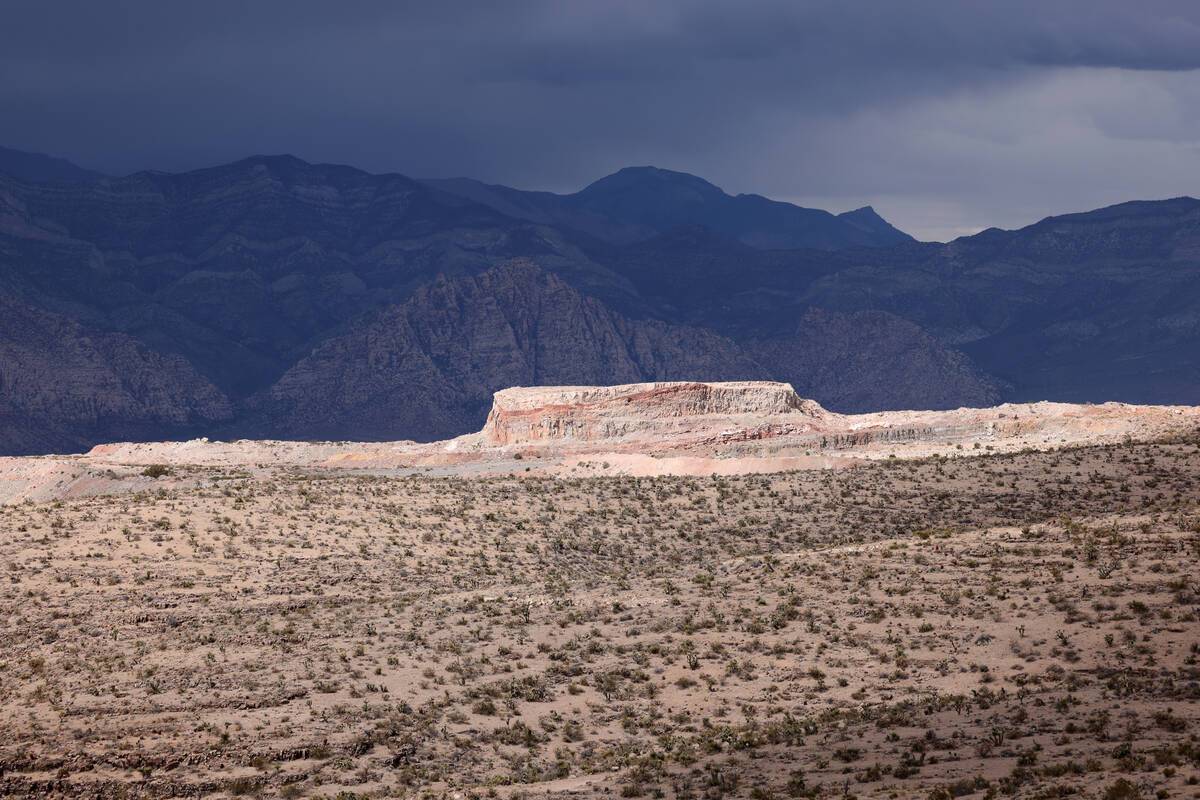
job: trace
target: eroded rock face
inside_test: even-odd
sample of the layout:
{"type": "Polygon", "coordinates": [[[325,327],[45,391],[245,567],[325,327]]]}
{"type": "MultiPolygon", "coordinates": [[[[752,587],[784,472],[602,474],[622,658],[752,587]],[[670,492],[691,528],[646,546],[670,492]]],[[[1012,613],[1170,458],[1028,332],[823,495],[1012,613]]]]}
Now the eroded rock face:
{"type": "Polygon", "coordinates": [[[725,416],[733,427],[746,415],[778,417],[776,424],[797,430],[813,421],[827,418],[829,414],[816,402],[798,397],[790,384],[760,381],[735,382],[666,382],[629,384],[616,386],[518,387],[497,392],[482,435],[495,444],[531,443],[552,440],[594,441],[635,436],[666,437],[700,427],[709,428],[720,426],[725,416]]]}
{"type": "Polygon", "coordinates": [[[819,398],[826,407],[845,413],[867,413],[884,410],[953,408],[957,406],[986,407],[999,403],[1011,387],[987,374],[963,354],[947,346],[917,326],[893,314],[881,311],[862,311],[843,313],[811,308],[800,318],[792,335],[754,342],[749,350],[781,376],[789,378],[803,396],[819,398]]]}
{"type": "Polygon", "coordinates": [[[711,459],[775,459],[781,469],[810,467],[784,465],[790,459],[851,459],[960,453],[983,448],[1008,450],[1177,434],[1200,422],[1200,408],[1139,406],[1117,403],[1090,405],[1045,402],[938,411],[890,411],[851,415],[838,414],[797,395],[790,384],[764,381],[732,382],[652,382],[610,386],[519,387],[498,391],[483,430],[446,443],[445,450],[487,460],[499,453],[521,453],[527,458],[554,458],[603,454],[601,461],[617,461],[627,455],[711,459]]]}
{"type": "Polygon", "coordinates": [[[158,352],[127,335],[92,329],[58,315],[37,309],[0,294],[0,452],[23,454],[56,449],[81,449],[96,441],[186,436],[201,427],[228,420],[232,415],[231,404],[222,393],[180,356],[158,352]]]}

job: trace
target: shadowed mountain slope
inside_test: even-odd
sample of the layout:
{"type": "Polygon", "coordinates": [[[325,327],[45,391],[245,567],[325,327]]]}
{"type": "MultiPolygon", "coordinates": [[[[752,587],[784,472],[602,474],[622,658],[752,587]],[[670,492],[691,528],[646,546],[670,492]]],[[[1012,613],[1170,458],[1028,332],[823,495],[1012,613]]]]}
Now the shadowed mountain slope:
{"type": "Polygon", "coordinates": [[[230,165],[176,175],[149,173],[73,186],[35,186],[0,176],[0,290],[39,306],[102,328],[129,333],[158,349],[183,355],[224,391],[238,397],[266,387],[321,340],[368,311],[406,299],[419,286],[440,275],[472,275],[517,255],[531,257],[601,297],[633,293],[617,275],[590,260],[569,236],[557,230],[506,217],[486,207],[429,188],[398,175],[373,176],[347,167],[308,164],[290,157],[256,157],[230,165]]]}
{"type": "Polygon", "coordinates": [[[397,430],[420,440],[440,439],[481,426],[494,392],[507,387],[554,384],[602,385],[650,381],[774,379],[796,381],[809,396],[829,397],[835,410],[887,406],[919,407],[992,403],[999,397],[998,384],[975,368],[968,359],[921,333],[916,326],[882,312],[849,316],[812,311],[791,335],[745,347],[707,330],[649,320],[632,320],[577,292],[556,276],[526,261],[509,263],[478,276],[436,282],[419,290],[410,301],[387,309],[316,348],[267,391],[252,399],[250,429],[297,438],[395,438],[397,430]]]}
{"type": "Polygon", "coordinates": [[[1127,203],[1086,213],[1052,217],[1018,231],[991,230],[934,248],[903,247],[875,254],[863,250],[844,253],[843,265],[815,279],[802,294],[803,303],[843,311],[882,309],[909,320],[974,358],[983,368],[1014,385],[1013,399],[1200,403],[1200,202],[1189,197],[1162,201],[1127,203]]]}
{"type": "Polygon", "coordinates": [[[837,215],[751,194],[729,195],[716,186],[694,175],[651,167],[629,167],[600,179],[575,194],[561,195],[545,192],[528,192],[466,179],[431,180],[426,183],[484,204],[509,215],[542,223],[567,226],[615,244],[631,244],[677,227],[701,225],[757,249],[798,249],[834,250],[858,246],[885,246],[913,240],[890,225],[868,207],[837,215]]]}
{"type": "Polygon", "coordinates": [[[704,330],[625,318],[527,262],[513,262],[474,277],[437,281],[419,290],[406,304],[390,307],[344,334],[329,339],[287,372],[274,387],[250,401],[261,428],[300,438],[395,438],[400,430],[407,437],[425,440],[444,438],[481,427],[495,391],[511,386],[547,384],[604,384],[675,379],[685,375],[697,380],[732,380],[764,376],[767,371],[735,343],[704,330]]]}
{"type": "Polygon", "coordinates": [[[861,311],[847,314],[809,308],[789,336],[755,341],[750,347],[760,360],[791,381],[801,396],[817,398],[831,410],[851,412],[886,409],[942,409],[962,406],[985,407],[997,404],[1012,388],[983,372],[970,358],[938,341],[912,323],[883,311],[861,311]]]}
{"type": "Polygon", "coordinates": [[[233,413],[228,399],[181,357],[159,354],[127,335],[92,331],[74,322],[0,295],[0,452],[7,455],[85,450],[100,441],[143,440],[188,436],[230,420],[233,413]]]}
{"type": "MultiPolygon", "coordinates": [[[[764,250],[702,224],[676,226],[623,246],[548,215],[537,221],[414,180],[281,157],[259,157],[183,174],[148,173],[76,183],[35,183],[0,174],[0,293],[85,333],[116,381],[64,379],[57,403],[38,405],[40,417],[22,411],[42,390],[26,389],[10,402],[2,453],[104,440],[128,418],[139,437],[156,438],[194,429],[231,435],[332,435],[358,439],[444,436],[476,426],[490,392],[511,382],[564,383],[743,377],[786,381],[836,412],[986,405],[1001,399],[1116,400],[1155,403],[1200,403],[1200,202],[1189,198],[1135,203],[1048,219],[1018,231],[991,230],[946,244],[908,242],[872,248],[764,250]],[[117,355],[117,345],[144,348],[143,362],[163,358],[159,390],[142,380],[134,358],[117,355]],[[539,278],[476,277],[515,259],[536,263],[539,278]],[[83,423],[77,409],[110,407],[119,409],[83,423]],[[175,399],[195,395],[197,407],[180,417],[175,399]]],[[[666,188],[642,197],[634,226],[668,224],[670,208],[724,203],[720,190],[690,176],[650,171],[666,188]]],[[[8,360],[4,386],[43,387],[55,373],[38,365],[71,361],[65,354],[8,360]]],[[[594,221],[648,175],[635,170],[584,191],[594,221]]],[[[844,215],[843,224],[869,228],[881,224],[868,208],[844,215]]],[[[16,328],[5,333],[8,345],[32,346],[16,328]]]]}

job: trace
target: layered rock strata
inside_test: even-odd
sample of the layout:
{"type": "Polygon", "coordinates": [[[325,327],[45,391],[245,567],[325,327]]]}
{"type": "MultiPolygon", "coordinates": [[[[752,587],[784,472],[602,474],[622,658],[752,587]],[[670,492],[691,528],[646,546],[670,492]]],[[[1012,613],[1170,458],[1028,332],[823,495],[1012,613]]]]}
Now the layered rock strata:
{"type": "Polygon", "coordinates": [[[488,440],[499,445],[553,441],[568,442],[589,442],[655,435],[665,438],[722,425],[735,426],[747,416],[778,417],[784,421],[782,429],[795,432],[814,429],[814,423],[830,416],[818,403],[798,397],[789,383],[744,381],[712,383],[696,382],[653,382],[604,387],[517,387],[497,392],[482,434],[488,440]]]}

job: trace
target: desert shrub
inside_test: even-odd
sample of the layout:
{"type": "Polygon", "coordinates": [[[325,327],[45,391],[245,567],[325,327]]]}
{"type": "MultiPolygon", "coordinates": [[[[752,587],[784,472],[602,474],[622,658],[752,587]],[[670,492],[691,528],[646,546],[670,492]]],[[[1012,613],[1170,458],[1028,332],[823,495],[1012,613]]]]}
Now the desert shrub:
{"type": "Polygon", "coordinates": [[[1104,800],[1135,800],[1140,797],[1140,793],[1135,785],[1125,778],[1119,778],[1107,789],[1104,795],[1104,800]]]}

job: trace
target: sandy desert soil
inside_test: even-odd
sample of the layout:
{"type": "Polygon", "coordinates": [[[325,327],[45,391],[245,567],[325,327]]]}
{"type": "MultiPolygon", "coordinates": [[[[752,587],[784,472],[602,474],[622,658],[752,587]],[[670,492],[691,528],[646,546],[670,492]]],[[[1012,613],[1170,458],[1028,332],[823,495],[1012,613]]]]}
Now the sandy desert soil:
{"type": "Polygon", "coordinates": [[[1095,445],[1058,450],[875,461],[849,470],[696,477],[583,477],[522,471],[499,475],[369,474],[269,463],[236,466],[175,464],[157,476],[129,467],[125,493],[0,505],[0,731],[0,792],[21,797],[533,798],[538,797],[755,798],[1200,797],[1200,437],[1191,433],[1166,441],[1095,445]]]}

